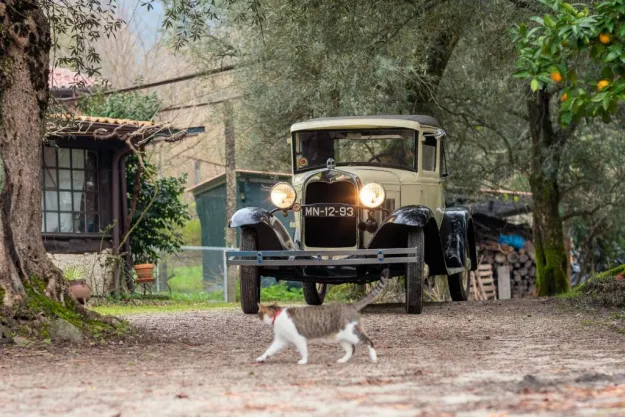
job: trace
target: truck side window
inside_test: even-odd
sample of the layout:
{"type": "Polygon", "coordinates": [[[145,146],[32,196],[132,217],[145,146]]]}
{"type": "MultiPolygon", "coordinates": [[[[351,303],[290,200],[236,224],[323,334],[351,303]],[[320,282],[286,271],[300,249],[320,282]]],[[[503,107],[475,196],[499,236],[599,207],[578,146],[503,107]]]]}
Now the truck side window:
{"type": "Polygon", "coordinates": [[[441,148],[440,153],[440,172],[442,177],[445,177],[449,175],[447,166],[445,150],[445,141],[441,138],[440,144],[441,148]]]}
{"type": "Polygon", "coordinates": [[[437,162],[436,153],[437,141],[435,137],[430,135],[426,135],[422,147],[423,151],[423,155],[422,168],[424,171],[435,172],[437,168],[437,162]]]}

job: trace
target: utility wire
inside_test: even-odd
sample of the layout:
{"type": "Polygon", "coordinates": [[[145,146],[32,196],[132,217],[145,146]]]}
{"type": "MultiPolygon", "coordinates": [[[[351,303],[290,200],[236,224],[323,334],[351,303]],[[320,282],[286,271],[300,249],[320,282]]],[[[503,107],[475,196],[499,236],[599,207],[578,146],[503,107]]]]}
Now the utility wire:
{"type": "MultiPolygon", "coordinates": [[[[230,71],[231,71],[237,68],[233,65],[229,65],[214,69],[208,70],[200,72],[179,77],[173,78],[151,83],[134,86],[115,90],[111,90],[98,93],[105,96],[122,93],[141,90],[154,87],[176,83],[189,80],[198,77],[214,75],[230,71]]],[[[97,94],[95,93],[91,93],[80,96],[60,99],[58,100],[62,102],[72,102],[84,97],[88,97],[97,94]]]]}

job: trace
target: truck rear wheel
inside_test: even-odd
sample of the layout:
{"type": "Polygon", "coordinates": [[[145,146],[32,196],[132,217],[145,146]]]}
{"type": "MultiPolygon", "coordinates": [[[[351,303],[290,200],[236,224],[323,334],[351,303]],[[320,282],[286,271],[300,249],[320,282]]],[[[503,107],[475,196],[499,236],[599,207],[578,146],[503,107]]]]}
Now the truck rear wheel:
{"type": "Polygon", "coordinates": [[[465,271],[448,276],[448,283],[451,297],[453,301],[467,301],[470,293],[470,277],[471,261],[468,246],[465,250],[465,271]]]}
{"type": "MultiPolygon", "coordinates": [[[[242,310],[246,314],[257,314],[259,309],[258,304],[260,301],[260,276],[259,267],[255,266],[240,266],[240,297],[242,310]]],[[[257,235],[255,230],[250,228],[241,229],[240,246],[240,251],[256,251],[258,246],[257,243],[257,235]]],[[[256,259],[254,258],[243,258],[246,259],[256,259]]]]}
{"type": "Polygon", "coordinates": [[[417,249],[416,257],[418,261],[406,264],[406,313],[411,314],[421,314],[423,307],[423,299],[422,288],[424,268],[424,233],[422,229],[418,228],[409,232],[407,242],[407,247],[417,249]]]}
{"type": "Polygon", "coordinates": [[[308,305],[322,305],[327,291],[327,284],[323,284],[311,282],[302,282],[303,292],[305,300],[308,305]]]}

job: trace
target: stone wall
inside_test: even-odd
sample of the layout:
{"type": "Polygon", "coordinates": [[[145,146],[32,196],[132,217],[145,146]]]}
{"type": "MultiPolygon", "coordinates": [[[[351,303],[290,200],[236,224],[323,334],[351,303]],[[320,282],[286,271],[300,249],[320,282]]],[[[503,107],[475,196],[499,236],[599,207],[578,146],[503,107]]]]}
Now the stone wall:
{"type": "Polygon", "coordinates": [[[66,279],[85,279],[91,289],[93,296],[107,296],[114,286],[114,281],[112,265],[108,264],[107,260],[108,250],[98,253],[70,254],[48,254],[55,265],[63,271],[66,279]]]}

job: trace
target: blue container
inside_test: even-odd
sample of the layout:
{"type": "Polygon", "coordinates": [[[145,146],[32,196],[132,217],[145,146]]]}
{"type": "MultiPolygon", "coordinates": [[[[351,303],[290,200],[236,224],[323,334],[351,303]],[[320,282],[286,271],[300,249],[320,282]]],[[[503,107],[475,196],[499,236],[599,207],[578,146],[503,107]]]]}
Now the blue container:
{"type": "Polygon", "coordinates": [[[522,249],[525,245],[525,240],[522,236],[518,235],[514,234],[516,235],[500,235],[499,238],[499,243],[501,244],[505,244],[514,248],[518,250],[522,249]]]}

